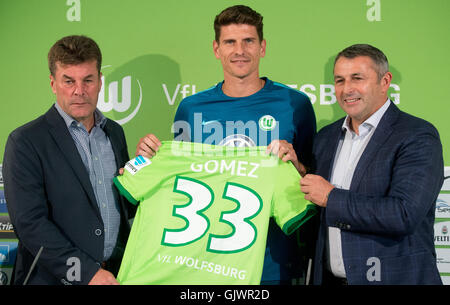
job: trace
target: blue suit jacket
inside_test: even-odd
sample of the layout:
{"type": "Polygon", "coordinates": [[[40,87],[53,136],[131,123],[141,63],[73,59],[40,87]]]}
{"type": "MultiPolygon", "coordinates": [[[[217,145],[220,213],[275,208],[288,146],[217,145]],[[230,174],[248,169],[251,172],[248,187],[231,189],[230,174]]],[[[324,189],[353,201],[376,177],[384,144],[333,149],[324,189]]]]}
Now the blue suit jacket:
{"type": "MultiPolygon", "coordinates": [[[[319,235],[316,247],[314,275],[314,284],[321,284],[325,260],[326,229],[330,226],[340,228],[344,266],[349,284],[442,284],[437,268],[434,244],[434,226],[435,203],[443,181],[443,165],[442,148],[438,132],[430,123],[402,112],[391,102],[360,159],[355,170],[349,190],[333,189],[329,195],[327,207],[321,209],[319,235]],[[375,278],[377,269],[379,278],[375,278]]],[[[319,132],[315,141],[313,151],[316,164],[316,173],[329,181],[335,156],[339,141],[346,132],[341,130],[344,118],[325,127],[319,132]]]]}
{"type": "MultiPolygon", "coordinates": [[[[75,266],[74,259],[78,259],[80,270],[80,280],[72,283],[87,284],[98,270],[103,259],[104,243],[104,226],[88,173],[64,121],[53,105],[48,112],[35,120],[17,129],[10,134],[6,146],[3,164],[3,171],[5,194],[9,214],[19,241],[18,251],[14,271],[14,284],[22,284],[40,247],[44,248],[29,279],[28,284],[53,284],[69,283],[71,278],[68,274],[74,277],[76,271],[70,272],[70,268],[75,266]]],[[[120,200],[121,226],[116,249],[112,256],[108,269],[114,273],[118,271],[130,228],[128,218],[133,217],[134,209],[119,196],[120,200]]],[[[108,119],[104,129],[111,142],[118,168],[123,166],[129,157],[123,130],[118,124],[108,119]]]]}

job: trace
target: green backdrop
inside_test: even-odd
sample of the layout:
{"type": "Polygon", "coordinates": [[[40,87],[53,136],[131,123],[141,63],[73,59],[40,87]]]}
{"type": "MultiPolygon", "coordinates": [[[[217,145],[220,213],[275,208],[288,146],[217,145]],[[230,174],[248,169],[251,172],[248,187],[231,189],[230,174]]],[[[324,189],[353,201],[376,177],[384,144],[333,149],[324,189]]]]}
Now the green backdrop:
{"type": "MultiPolygon", "coordinates": [[[[381,49],[388,57],[393,78],[390,96],[402,110],[430,121],[439,130],[444,150],[444,163],[450,165],[450,108],[446,101],[450,79],[449,0],[344,0],[277,0],[232,1],[224,0],[31,0],[0,0],[0,147],[0,165],[8,133],[43,113],[56,101],[50,87],[46,56],[51,45],[61,37],[72,34],[84,34],[96,40],[103,53],[104,90],[99,99],[99,106],[107,116],[123,123],[131,157],[140,138],[150,131],[162,139],[171,139],[171,125],[177,106],[183,97],[208,88],[223,79],[220,62],[214,57],[212,49],[214,17],[224,8],[239,3],[249,5],[264,16],[264,34],[267,41],[266,57],[261,61],[260,74],[305,92],[310,96],[316,115],[319,129],[345,115],[335,101],[332,74],[334,56],[342,49],[354,43],[369,43],[381,49]]],[[[446,281],[450,278],[450,241],[438,246],[444,257],[440,265],[446,281]]],[[[450,187],[443,187],[440,200],[449,206],[450,187]]],[[[445,224],[450,218],[449,213],[437,219],[445,224]]],[[[0,255],[0,268],[7,268],[12,264],[3,262],[0,255]]]]}

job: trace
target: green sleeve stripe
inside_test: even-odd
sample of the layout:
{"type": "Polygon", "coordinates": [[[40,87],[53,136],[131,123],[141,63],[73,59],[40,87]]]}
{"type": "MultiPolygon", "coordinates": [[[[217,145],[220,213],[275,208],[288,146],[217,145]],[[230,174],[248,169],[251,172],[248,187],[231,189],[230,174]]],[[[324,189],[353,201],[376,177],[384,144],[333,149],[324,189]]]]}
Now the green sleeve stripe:
{"type": "Polygon", "coordinates": [[[315,205],[313,204],[308,204],[305,210],[304,211],[288,221],[284,224],[282,230],[286,235],[290,235],[308,220],[317,213],[317,209],[315,205]]]}
{"type": "Polygon", "coordinates": [[[122,185],[117,177],[113,177],[115,178],[113,180],[115,185],[118,189],[121,195],[122,195],[131,203],[137,206],[138,202],[122,185]]]}

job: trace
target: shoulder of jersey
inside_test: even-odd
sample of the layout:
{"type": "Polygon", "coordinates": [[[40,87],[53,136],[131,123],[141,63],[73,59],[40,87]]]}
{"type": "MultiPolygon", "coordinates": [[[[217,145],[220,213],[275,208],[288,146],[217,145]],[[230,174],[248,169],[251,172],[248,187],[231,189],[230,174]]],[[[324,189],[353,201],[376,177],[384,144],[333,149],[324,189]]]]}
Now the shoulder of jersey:
{"type": "Polygon", "coordinates": [[[217,84],[216,84],[207,89],[204,90],[196,93],[183,99],[181,102],[182,103],[193,103],[204,100],[209,100],[211,95],[215,94],[215,90],[217,86],[217,84]]]}
{"type": "Polygon", "coordinates": [[[272,81],[274,88],[278,88],[287,90],[289,93],[302,99],[305,100],[309,101],[309,97],[303,92],[292,88],[284,84],[278,82],[272,81]]]}

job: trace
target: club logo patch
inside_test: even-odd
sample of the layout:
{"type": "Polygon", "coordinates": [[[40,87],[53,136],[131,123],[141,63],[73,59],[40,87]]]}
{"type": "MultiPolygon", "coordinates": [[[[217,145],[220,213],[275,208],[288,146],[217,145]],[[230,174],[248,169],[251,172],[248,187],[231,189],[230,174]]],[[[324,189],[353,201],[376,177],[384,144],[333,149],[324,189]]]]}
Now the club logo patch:
{"type": "Polygon", "coordinates": [[[265,115],[259,119],[259,127],[263,130],[268,131],[273,130],[276,126],[277,122],[276,122],[275,118],[270,115],[265,115]]]}

